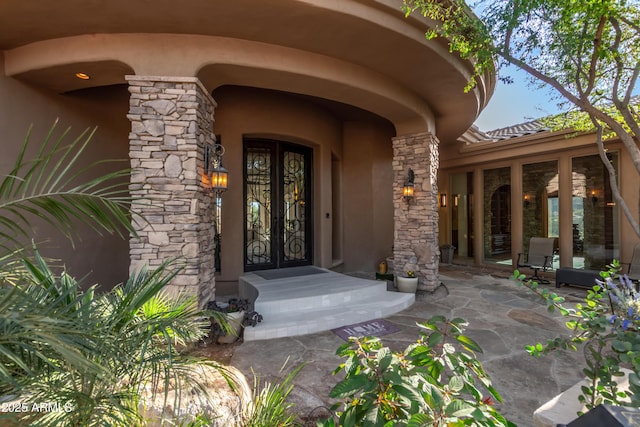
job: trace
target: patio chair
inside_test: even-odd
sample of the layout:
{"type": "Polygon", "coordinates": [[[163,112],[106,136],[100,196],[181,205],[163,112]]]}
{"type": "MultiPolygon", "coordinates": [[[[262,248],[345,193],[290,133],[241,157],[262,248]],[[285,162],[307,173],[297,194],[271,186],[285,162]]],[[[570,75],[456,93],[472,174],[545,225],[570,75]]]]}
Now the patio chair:
{"type": "Polygon", "coordinates": [[[534,274],[526,280],[533,280],[543,284],[550,284],[548,280],[541,278],[538,274],[539,270],[546,271],[551,268],[554,256],[555,238],[531,237],[529,244],[529,249],[526,262],[521,263],[522,253],[518,253],[517,264],[517,268],[527,267],[533,270],[534,274]]]}
{"type": "Polygon", "coordinates": [[[640,282],[640,242],[634,248],[632,255],[631,261],[628,263],[620,263],[628,266],[626,273],[631,280],[636,284],[636,288],[640,282]]]}

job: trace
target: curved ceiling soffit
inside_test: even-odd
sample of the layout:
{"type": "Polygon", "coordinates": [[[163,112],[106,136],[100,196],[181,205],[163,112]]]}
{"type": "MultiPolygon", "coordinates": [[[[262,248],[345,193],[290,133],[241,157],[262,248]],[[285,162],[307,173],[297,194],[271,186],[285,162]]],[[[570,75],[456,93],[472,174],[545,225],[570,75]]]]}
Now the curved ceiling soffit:
{"type": "MultiPolygon", "coordinates": [[[[297,0],[298,2],[312,5],[313,7],[336,11],[356,17],[401,35],[411,40],[418,41],[426,48],[433,52],[443,61],[447,63],[468,81],[473,73],[473,66],[468,60],[462,60],[458,55],[452,55],[446,41],[427,39],[426,34],[435,24],[435,22],[418,14],[412,14],[407,17],[400,10],[398,2],[394,1],[376,0],[378,1],[364,0],[347,2],[343,0],[297,0]]],[[[491,76],[486,76],[477,83],[480,87],[476,93],[485,95],[492,92],[491,76]]]]}
{"type": "MultiPolygon", "coordinates": [[[[418,14],[413,14],[406,16],[401,12],[397,1],[391,0],[379,0],[375,1],[367,0],[350,1],[338,0],[297,0],[298,2],[308,4],[314,7],[335,11],[353,16],[403,36],[407,39],[418,43],[436,55],[442,61],[446,63],[459,74],[464,82],[468,82],[475,70],[472,61],[461,59],[457,54],[452,54],[447,41],[438,39],[434,40],[428,39],[425,35],[428,30],[434,26],[435,22],[418,14]]],[[[496,78],[495,73],[488,72],[478,78],[476,86],[469,91],[475,98],[475,112],[471,114],[475,119],[486,106],[491,98],[495,88],[496,78]]],[[[438,131],[451,126],[457,129],[459,117],[451,117],[450,113],[442,117],[435,117],[438,131]]],[[[459,92],[463,92],[462,87],[459,92]]]]}
{"type": "MultiPolygon", "coordinates": [[[[420,39],[422,44],[432,50],[439,55],[440,59],[446,62],[458,72],[465,82],[469,81],[474,72],[474,65],[473,60],[462,60],[458,54],[452,54],[447,41],[442,39],[427,39],[426,34],[429,29],[436,25],[433,21],[418,14],[412,14],[404,19],[412,24],[404,34],[409,37],[420,39]]],[[[476,118],[488,104],[494,92],[496,83],[496,75],[495,71],[487,71],[483,75],[476,78],[476,85],[470,91],[474,96],[476,100],[476,118]]],[[[444,121],[449,121],[453,118],[445,118],[444,121]]],[[[323,0],[305,0],[308,1],[325,1],[323,0]]]]}
{"type": "Polygon", "coordinates": [[[34,84],[38,86],[44,86],[58,93],[63,93],[93,87],[107,86],[126,83],[125,75],[135,74],[133,67],[126,63],[119,60],[106,60],[70,62],[41,69],[31,70],[15,75],[15,77],[34,84]],[[75,75],[79,73],[88,76],[90,81],[85,80],[75,75]]]}
{"type": "MultiPolygon", "coordinates": [[[[8,76],[24,77],[60,92],[98,85],[91,81],[80,82],[72,81],[73,87],[64,88],[60,81],[50,80],[56,78],[54,71],[70,73],[69,67],[78,64],[122,64],[121,70],[114,66],[98,80],[104,84],[124,83],[123,69],[130,69],[136,75],[199,76],[210,91],[223,84],[236,84],[259,85],[261,81],[237,82],[228,77],[221,79],[211,71],[229,66],[255,71],[253,78],[260,72],[285,73],[279,85],[274,79],[264,78],[265,88],[297,92],[307,95],[322,97],[349,104],[371,111],[391,121],[399,134],[434,129],[434,115],[427,103],[407,87],[373,70],[335,58],[291,48],[257,42],[213,36],[166,34],[94,34],[42,41],[5,51],[5,71],[8,76]]],[[[102,71],[96,70],[96,76],[102,71]]]]}

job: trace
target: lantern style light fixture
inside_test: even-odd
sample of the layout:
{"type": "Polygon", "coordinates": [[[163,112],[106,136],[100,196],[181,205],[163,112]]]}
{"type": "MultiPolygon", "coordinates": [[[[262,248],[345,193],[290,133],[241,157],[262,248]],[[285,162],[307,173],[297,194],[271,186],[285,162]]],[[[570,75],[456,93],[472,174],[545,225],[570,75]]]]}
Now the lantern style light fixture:
{"type": "Polygon", "coordinates": [[[597,203],[598,201],[597,192],[595,189],[591,191],[591,198],[593,206],[595,206],[597,203]]]}
{"type": "Polygon", "coordinates": [[[403,194],[402,198],[409,206],[414,200],[414,182],[415,176],[413,170],[409,168],[407,178],[404,183],[403,188],[403,194]]]}
{"type": "Polygon", "coordinates": [[[224,147],[220,144],[215,144],[212,149],[211,170],[210,168],[209,184],[211,189],[218,194],[227,190],[228,186],[228,170],[222,166],[222,157],[225,151],[224,147]]]}
{"type": "MultiPolygon", "coordinates": [[[[214,144],[206,144],[204,154],[204,170],[202,174],[202,182],[205,188],[210,189],[213,194],[213,203],[214,219],[213,223],[214,229],[214,268],[216,272],[221,271],[221,257],[222,209],[222,193],[228,189],[228,171],[222,164],[222,159],[225,149],[220,143],[214,144]]],[[[216,140],[220,142],[220,137],[216,135],[216,140]]]]}

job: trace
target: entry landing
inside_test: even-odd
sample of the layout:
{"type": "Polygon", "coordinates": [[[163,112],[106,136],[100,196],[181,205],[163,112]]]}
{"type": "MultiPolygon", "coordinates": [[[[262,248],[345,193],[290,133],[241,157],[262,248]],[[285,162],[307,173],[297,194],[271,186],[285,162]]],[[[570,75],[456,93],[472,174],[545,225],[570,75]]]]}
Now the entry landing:
{"type": "Polygon", "coordinates": [[[407,308],[415,302],[415,294],[387,291],[387,282],[359,278],[312,266],[306,266],[249,273],[239,277],[239,297],[246,298],[253,302],[255,311],[263,316],[263,321],[254,327],[249,327],[244,330],[244,340],[248,341],[286,337],[307,334],[329,330],[343,326],[389,316],[407,308]]]}

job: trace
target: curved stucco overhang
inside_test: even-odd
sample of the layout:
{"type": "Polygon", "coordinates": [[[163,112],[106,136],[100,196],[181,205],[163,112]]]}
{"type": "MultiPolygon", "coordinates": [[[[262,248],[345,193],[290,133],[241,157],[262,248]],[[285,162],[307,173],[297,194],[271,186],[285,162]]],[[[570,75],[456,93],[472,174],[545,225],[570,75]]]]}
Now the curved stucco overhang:
{"type": "Polygon", "coordinates": [[[5,56],[5,71],[7,75],[19,77],[49,87],[60,93],[87,87],[124,83],[126,74],[176,76],[197,76],[210,91],[225,84],[244,85],[286,91],[330,99],[362,108],[386,118],[395,124],[400,133],[424,126],[434,130],[433,114],[428,105],[416,94],[391,79],[361,66],[326,56],[284,47],[249,41],[219,37],[169,34],[101,34],[79,36],[38,42],[7,52],[5,56]],[[78,70],[93,76],[90,82],[74,78],[78,70]]]}
{"type": "Polygon", "coordinates": [[[416,18],[405,18],[400,10],[401,1],[394,0],[268,0],[258,3],[247,0],[226,1],[184,0],[177,6],[174,2],[159,0],[151,7],[144,7],[143,2],[110,1],[87,5],[74,0],[41,3],[34,0],[10,0],[0,3],[0,49],[4,49],[5,73],[63,92],[85,87],[124,83],[125,74],[180,76],[198,76],[210,91],[221,85],[230,84],[269,88],[325,98],[362,108],[390,120],[395,126],[398,135],[423,131],[435,132],[440,139],[446,141],[457,138],[473,122],[488,100],[493,89],[493,77],[489,76],[468,94],[462,91],[472,66],[449,52],[445,43],[425,40],[426,21],[416,18]],[[78,70],[92,74],[91,81],[79,81],[72,77],[78,70]],[[37,2],[39,13],[28,15],[37,2]]]}

